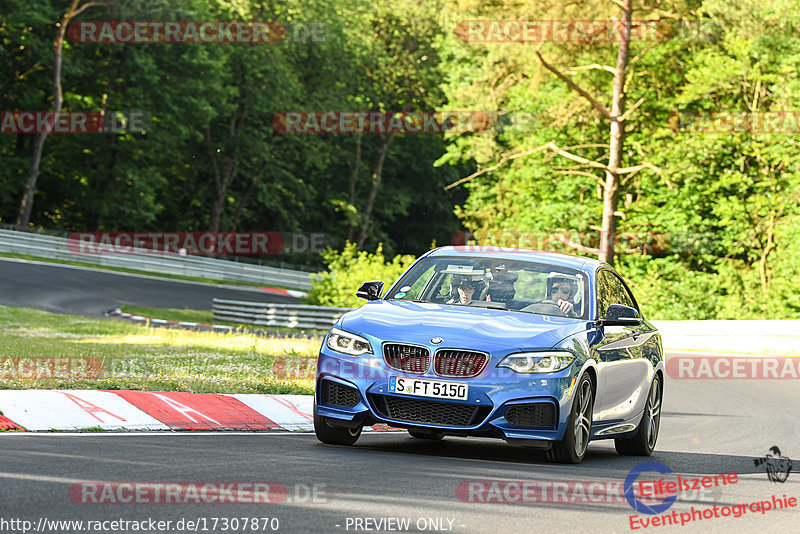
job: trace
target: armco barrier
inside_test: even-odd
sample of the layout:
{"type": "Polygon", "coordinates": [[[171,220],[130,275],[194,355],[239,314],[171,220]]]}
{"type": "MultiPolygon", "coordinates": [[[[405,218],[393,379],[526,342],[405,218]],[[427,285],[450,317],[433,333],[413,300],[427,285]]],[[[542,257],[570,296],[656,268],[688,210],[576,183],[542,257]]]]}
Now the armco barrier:
{"type": "Polygon", "coordinates": [[[662,337],[665,350],[678,350],[778,356],[800,356],[800,320],[688,320],[684,321],[651,321],[657,327],[662,337]]]}
{"type": "Polygon", "coordinates": [[[218,321],[227,321],[264,326],[277,326],[295,328],[329,329],[340,316],[353,308],[303,305],[277,304],[221,299],[214,298],[213,303],[213,320],[218,321]]]}
{"type": "MultiPolygon", "coordinates": [[[[800,320],[701,320],[695,321],[652,321],[661,334],[665,350],[697,351],[747,354],[756,355],[783,355],[800,356],[800,320]]],[[[338,318],[353,308],[300,305],[286,305],[219,299],[213,299],[213,319],[256,325],[302,328],[328,329],[338,318]]]]}
{"type": "Polygon", "coordinates": [[[149,253],[142,249],[134,249],[133,253],[119,254],[81,254],[73,252],[67,247],[69,239],[39,234],[7,230],[0,230],[0,252],[22,254],[51,259],[80,262],[109,267],[118,267],[156,273],[205,278],[223,281],[237,281],[307,290],[311,288],[311,274],[306,272],[241,263],[208,257],[162,253],[157,254],[149,253]]]}

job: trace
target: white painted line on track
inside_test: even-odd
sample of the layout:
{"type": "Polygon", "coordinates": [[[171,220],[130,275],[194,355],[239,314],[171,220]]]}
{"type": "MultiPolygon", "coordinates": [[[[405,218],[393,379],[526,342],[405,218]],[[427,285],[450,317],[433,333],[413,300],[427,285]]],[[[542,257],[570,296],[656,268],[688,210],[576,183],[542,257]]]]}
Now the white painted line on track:
{"type": "MultiPolygon", "coordinates": [[[[25,480],[41,482],[61,483],[73,485],[71,484],[86,482],[86,479],[81,479],[51,476],[37,475],[22,473],[18,473],[0,472],[0,479],[6,478],[8,479],[25,480]]],[[[108,483],[113,483],[109,481],[108,483]]]]}

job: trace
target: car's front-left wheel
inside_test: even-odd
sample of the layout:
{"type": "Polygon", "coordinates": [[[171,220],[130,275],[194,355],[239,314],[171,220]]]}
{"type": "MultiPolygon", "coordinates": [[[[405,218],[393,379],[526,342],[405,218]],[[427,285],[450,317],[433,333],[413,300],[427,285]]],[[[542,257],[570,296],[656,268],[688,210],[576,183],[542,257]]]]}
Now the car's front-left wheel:
{"type": "Polygon", "coordinates": [[[318,415],[316,405],[314,404],[313,418],[315,433],[318,440],[325,444],[338,445],[345,445],[349,446],[354,444],[360,437],[362,430],[360,426],[356,429],[330,426],[322,416],[318,415]]]}

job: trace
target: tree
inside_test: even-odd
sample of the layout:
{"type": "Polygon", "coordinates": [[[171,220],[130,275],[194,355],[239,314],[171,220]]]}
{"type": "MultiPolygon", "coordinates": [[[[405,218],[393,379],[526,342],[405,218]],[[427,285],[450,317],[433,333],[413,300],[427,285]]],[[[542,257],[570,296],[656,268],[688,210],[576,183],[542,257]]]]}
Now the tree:
{"type": "MultiPolygon", "coordinates": [[[[435,44],[437,37],[441,32],[436,16],[436,3],[421,3],[410,0],[404,0],[400,3],[381,1],[355,13],[347,30],[349,38],[354,43],[357,93],[349,101],[370,111],[427,111],[442,104],[443,98],[437,87],[438,73],[438,60],[435,44]]],[[[356,208],[357,217],[351,218],[358,225],[356,243],[363,248],[371,233],[376,200],[383,184],[386,159],[397,133],[378,133],[376,139],[369,143],[373,148],[368,191],[361,209],[356,208]]],[[[361,167],[361,153],[366,152],[362,139],[356,138],[355,159],[351,165],[351,184],[348,191],[354,192],[361,167]]],[[[347,235],[355,235],[356,229],[351,227],[347,235]]],[[[356,197],[351,194],[351,206],[356,197]]]]}
{"type": "Polygon", "coordinates": [[[615,29],[619,39],[616,55],[616,67],[596,63],[571,69],[577,71],[596,70],[613,74],[610,109],[566,74],[546,60],[540,52],[541,45],[535,51],[536,58],[543,67],[554,74],[572,90],[588,102],[609,124],[609,144],[586,143],[569,147],[561,147],[552,141],[527,151],[511,154],[505,154],[497,164],[480,170],[448,186],[449,189],[498,168],[509,161],[548,151],[577,163],[563,169],[566,173],[577,174],[594,179],[603,186],[603,204],[599,248],[591,249],[577,243],[566,241],[569,246],[584,251],[596,252],[602,261],[614,263],[614,244],[617,232],[617,217],[621,180],[624,175],[632,176],[645,169],[650,169],[658,173],[662,172],[650,162],[627,167],[623,166],[624,137],[626,120],[645,100],[640,98],[630,109],[626,110],[626,100],[628,92],[631,36],[637,25],[632,19],[632,0],[620,0],[621,15],[615,29]],[[575,154],[574,149],[608,148],[607,164],[575,154]],[[603,180],[590,171],[604,172],[603,180]]]}
{"type": "MultiPolygon", "coordinates": [[[[73,0],[57,25],[58,29],[54,44],[53,83],[52,87],[53,103],[53,113],[56,117],[62,108],[63,98],[61,76],[63,57],[63,43],[67,28],[71,20],[90,8],[97,6],[108,6],[109,2],[95,2],[91,1],[80,4],[80,0],[73,0]]],[[[16,225],[25,227],[29,224],[33,202],[40,170],[40,165],[44,144],[49,133],[46,129],[35,134],[33,150],[28,176],[20,203],[16,225]]]]}

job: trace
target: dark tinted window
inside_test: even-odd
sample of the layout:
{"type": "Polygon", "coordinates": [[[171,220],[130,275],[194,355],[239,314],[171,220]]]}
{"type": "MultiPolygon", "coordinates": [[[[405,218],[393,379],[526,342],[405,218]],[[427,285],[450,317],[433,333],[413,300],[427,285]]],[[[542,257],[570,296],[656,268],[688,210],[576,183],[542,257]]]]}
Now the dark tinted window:
{"type": "Polygon", "coordinates": [[[620,279],[610,271],[606,270],[602,270],[598,275],[597,295],[598,307],[598,317],[604,317],[609,304],[621,304],[636,308],[628,291],[620,279]]]}

